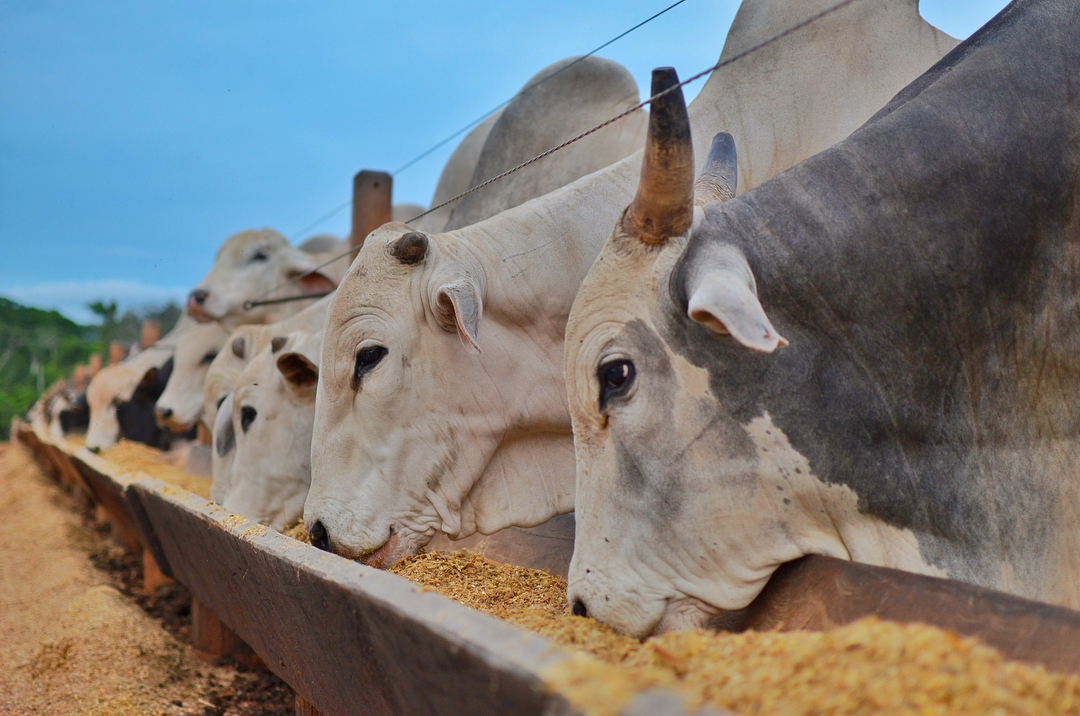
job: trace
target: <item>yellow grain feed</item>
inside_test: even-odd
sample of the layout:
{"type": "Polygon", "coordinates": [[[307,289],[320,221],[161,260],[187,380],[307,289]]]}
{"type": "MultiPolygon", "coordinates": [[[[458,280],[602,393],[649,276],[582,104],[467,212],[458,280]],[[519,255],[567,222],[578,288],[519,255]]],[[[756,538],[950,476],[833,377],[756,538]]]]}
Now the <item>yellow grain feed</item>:
{"type": "Polygon", "coordinates": [[[923,716],[953,714],[1080,714],[1080,677],[1048,674],[1043,668],[1005,660],[998,652],[973,640],[924,625],[899,625],[870,618],[827,632],[752,632],[729,634],[696,631],[668,634],[641,642],[618,635],[594,620],[571,616],[565,598],[566,581],[540,571],[498,564],[467,552],[427,554],[401,561],[390,571],[469,606],[541,634],[573,654],[544,674],[549,687],[563,694],[588,715],[616,715],[639,690],[668,687],[685,697],[687,710],[708,707],[729,709],[743,715],[772,714],[907,714],[923,716]]]}
{"type": "MultiPolygon", "coordinates": [[[[116,444],[100,453],[99,457],[117,466],[119,475],[128,472],[139,471],[168,484],[191,492],[209,500],[211,479],[186,472],[168,461],[175,456],[138,442],[122,439],[116,444]]],[[[68,443],[81,447],[86,442],[83,436],[66,437],[68,443]]]]}

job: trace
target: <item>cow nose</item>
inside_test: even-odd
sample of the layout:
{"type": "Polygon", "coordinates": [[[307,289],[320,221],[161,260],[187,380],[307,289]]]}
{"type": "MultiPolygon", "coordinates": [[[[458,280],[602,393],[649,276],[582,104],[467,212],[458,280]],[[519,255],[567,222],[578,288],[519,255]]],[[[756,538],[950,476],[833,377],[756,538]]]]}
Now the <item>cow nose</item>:
{"type": "Polygon", "coordinates": [[[101,450],[102,449],[98,446],[87,447],[89,451],[95,454],[99,454],[101,450]]]}
{"type": "Polygon", "coordinates": [[[160,421],[164,421],[169,419],[173,415],[173,411],[169,408],[162,407],[158,407],[155,411],[160,421]]]}
{"type": "Polygon", "coordinates": [[[209,295],[209,291],[202,289],[194,289],[189,295],[189,299],[200,306],[204,304],[209,295]]]}
{"type": "Polygon", "coordinates": [[[572,610],[573,616],[586,617],[587,615],[587,609],[585,604],[579,597],[573,601],[572,610]]]}
{"type": "Polygon", "coordinates": [[[329,551],[329,541],[327,532],[321,521],[316,521],[309,532],[310,541],[313,546],[325,551],[329,551]]]}

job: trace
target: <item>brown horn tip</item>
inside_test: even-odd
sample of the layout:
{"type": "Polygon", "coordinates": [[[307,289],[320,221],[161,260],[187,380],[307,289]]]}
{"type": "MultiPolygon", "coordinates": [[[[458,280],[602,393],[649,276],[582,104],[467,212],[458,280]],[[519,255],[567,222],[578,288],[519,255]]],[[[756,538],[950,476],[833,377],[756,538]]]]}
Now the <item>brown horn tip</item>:
{"type": "Polygon", "coordinates": [[[692,225],[694,170],[693,151],[690,126],[683,94],[675,71],[672,67],[653,70],[651,96],[668,92],[652,102],[646,143],[637,194],[623,217],[623,229],[648,245],[659,246],[670,238],[684,234],[692,225]]]}
{"type": "Polygon", "coordinates": [[[694,205],[699,206],[718,201],[723,202],[735,197],[738,179],[737,154],[736,146],[732,135],[726,132],[720,132],[714,137],[707,160],[700,176],[694,186],[694,205]]]}
{"type": "Polygon", "coordinates": [[[402,263],[408,265],[415,265],[425,258],[428,247],[428,238],[423,232],[413,231],[405,234],[392,244],[390,248],[391,255],[402,263]]]}

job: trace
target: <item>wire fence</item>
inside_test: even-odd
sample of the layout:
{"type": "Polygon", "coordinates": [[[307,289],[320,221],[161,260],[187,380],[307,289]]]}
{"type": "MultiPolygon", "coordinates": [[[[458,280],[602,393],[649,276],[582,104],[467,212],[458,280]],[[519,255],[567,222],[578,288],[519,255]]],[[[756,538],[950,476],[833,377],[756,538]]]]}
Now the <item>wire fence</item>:
{"type": "MultiPolygon", "coordinates": [[[[533,91],[539,86],[568,70],[579,63],[685,2],[688,0],[679,0],[675,2],[590,51],[526,88],[465,125],[403,164],[392,172],[390,176],[397,176],[438,150],[456,138],[480,124],[489,117],[505,107],[516,98],[533,91]]],[[[352,202],[350,198],[290,237],[290,241],[295,241],[300,237],[351,206],[352,202]]]]}
{"type": "MultiPolygon", "coordinates": [[[[789,35],[857,1],[852,0],[841,1],[742,51],[707,68],[630,108],[610,119],[565,141],[560,144],[476,185],[439,205],[430,208],[405,222],[410,223],[461,199],[542,159],[616,122],[634,112],[671,93],[720,69],[740,60],[789,35]]],[[[318,265],[306,274],[294,278],[264,293],[257,298],[244,304],[246,310],[269,302],[262,300],[281,289],[287,287],[333,263],[355,253],[356,249],[351,248],[318,265]]],[[[275,303],[316,298],[327,295],[333,291],[322,294],[314,295],[309,294],[270,300],[275,303]]]]}

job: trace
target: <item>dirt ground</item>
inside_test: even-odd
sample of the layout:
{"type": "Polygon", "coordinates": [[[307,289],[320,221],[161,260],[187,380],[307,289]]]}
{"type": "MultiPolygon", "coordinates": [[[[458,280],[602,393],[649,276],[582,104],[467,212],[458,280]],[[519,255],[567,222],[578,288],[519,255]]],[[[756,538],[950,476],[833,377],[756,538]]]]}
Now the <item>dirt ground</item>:
{"type": "Polygon", "coordinates": [[[221,661],[209,664],[199,658],[188,642],[190,631],[190,597],[180,585],[168,585],[151,598],[142,594],[141,562],[114,545],[56,484],[36,466],[27,448],[0,442],[0,715],[56,715],[281,716],[293,713],[293,694],[289,687],[268,672],[221,661]]]}

